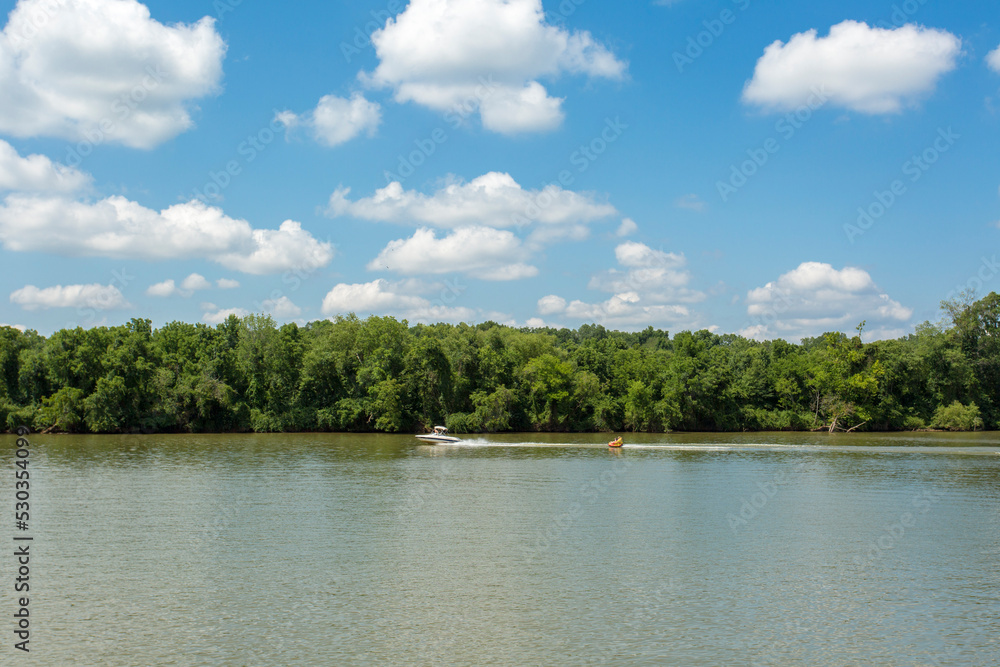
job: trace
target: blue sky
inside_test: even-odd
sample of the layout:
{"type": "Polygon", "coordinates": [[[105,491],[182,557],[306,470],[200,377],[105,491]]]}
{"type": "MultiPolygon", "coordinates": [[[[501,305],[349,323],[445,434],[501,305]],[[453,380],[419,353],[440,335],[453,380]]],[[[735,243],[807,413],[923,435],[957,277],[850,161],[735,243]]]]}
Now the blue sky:
{"type": "Polygon", "coordinates": [[[416,322],[496,321],[521,326],[576,326],[593,321],[615,329],[702,329],[792,340],[867,323],[868,339],[906,335],[924,320],[939,320],[939,302],[968,287],[983,295],[1000,287],[1000,167],[1000,29],[979,3],[905,2],[769,3],[745,0],[607,3],[594,0],[388,0],[277,5],[242,1],[24,0],[0,3],[7,17],[0,44],[0,322],[50,333],[58,328],[122,323],[133,317],[215,323],[230,313],[268,312],[280,322],[305,322],[346,313],[390,315],[416,322]]]}

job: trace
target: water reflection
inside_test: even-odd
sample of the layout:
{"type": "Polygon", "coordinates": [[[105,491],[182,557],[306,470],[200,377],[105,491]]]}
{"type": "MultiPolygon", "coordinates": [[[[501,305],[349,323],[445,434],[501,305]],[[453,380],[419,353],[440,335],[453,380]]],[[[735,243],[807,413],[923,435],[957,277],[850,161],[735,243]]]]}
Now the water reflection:
{"type": "Polygon", "coordinates": [[[999,628],[1000,443],[995,434],[955,437],[935,433],[846,437],[812,434],[628,436],[624,450],[609,450],[603,435],[489,436],[454,447],[424,446],[408,436],[300,435],[33,437],[40,561],[39,644],[46,648],[38,664],[394,664],[709,665],[992,664],[999,628]]]}

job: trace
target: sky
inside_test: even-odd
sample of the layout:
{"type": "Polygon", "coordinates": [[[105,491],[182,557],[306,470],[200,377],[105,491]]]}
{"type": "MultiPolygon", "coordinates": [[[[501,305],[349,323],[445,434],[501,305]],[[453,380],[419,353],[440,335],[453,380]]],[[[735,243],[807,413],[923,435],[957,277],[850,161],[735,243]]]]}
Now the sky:
{"type": "Polygon", "coordinates": [[[374,314],[425,323],[494,321],[520,327],[600,325],[617,330],[701,330],[789,341],[864,326],[866,340],[906,336],[923,322],[941,320],[940,302],[971,289],[978,297],[1000,289],[1000,13],[984,14],[983,3],[912,0],[823,3],[745,0],[604,1],[592,0],[362,0],[284,4],[234,0],[4,0],[0,57],[0,323],[48,335],[62,328],[118,325],[134,318],[216,324],[232,314],[266,313],[280,323],[374,314]]]}

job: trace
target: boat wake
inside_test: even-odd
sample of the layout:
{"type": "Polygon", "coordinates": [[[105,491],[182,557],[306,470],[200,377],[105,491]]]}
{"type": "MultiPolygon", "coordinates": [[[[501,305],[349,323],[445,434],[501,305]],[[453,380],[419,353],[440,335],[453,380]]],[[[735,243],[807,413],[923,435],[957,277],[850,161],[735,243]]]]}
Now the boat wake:
{"type": "MultiPolygon", "coordinates": [[[[749,453],[782,452],[812,453],[831,452],[869,454],[905,454],[1000,455],[993,447],[895,446],[845,446],[814,444],[742,443],[704,443],[692,444],[670,443],[643,443],[631,444],[627,442],[617,451],[672,452],[711,452],[749,453]]],[[[436,443],[430,446],[435,448],[472,449],[499,448],[609,450],[607,443],[515,441],[491,440],[481,436],[450,443],[436,443]]]]}

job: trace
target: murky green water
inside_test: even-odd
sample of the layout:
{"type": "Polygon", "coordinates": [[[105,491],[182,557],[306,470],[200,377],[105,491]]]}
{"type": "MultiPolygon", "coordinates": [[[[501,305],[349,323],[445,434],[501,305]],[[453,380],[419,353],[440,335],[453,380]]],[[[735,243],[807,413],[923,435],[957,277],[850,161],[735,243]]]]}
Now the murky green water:
{"type": "MultiPolygon", "coordinates": [[[[13,651],[13,558],[0,558],[0,663],[71,665],[997,665],[1000,648],[1000,435],[747,435],[627,436],[625,450],[609,451],[602,436],[491,436],[455,446],[425,446],[410,437],[318,435],[133,436],[109,437],[32,436],[31,654],[26,659],[13,651]]],[[[2,554],[13,552],[13,438],[4,436],[0,500],[2,554]]]]}

